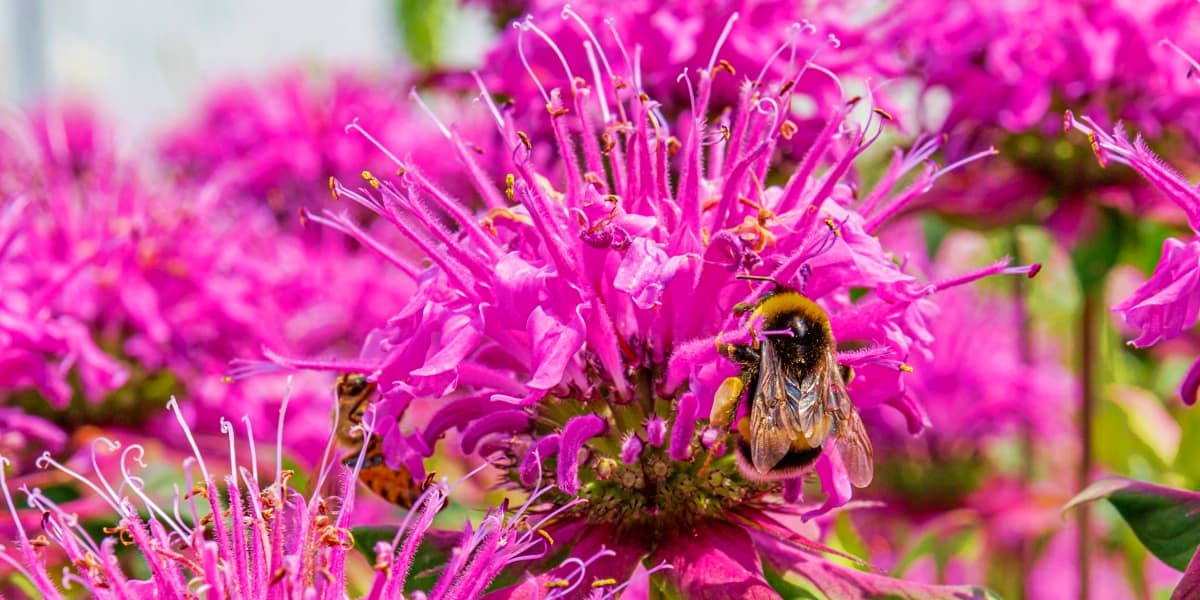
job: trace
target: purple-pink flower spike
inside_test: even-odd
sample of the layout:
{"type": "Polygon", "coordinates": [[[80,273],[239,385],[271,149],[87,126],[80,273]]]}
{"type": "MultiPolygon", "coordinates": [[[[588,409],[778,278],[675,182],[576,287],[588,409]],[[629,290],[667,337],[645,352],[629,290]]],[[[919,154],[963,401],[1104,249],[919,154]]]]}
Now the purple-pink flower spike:
{"type": "MultiPolygon", "coordinates": [[[[433,410],[427,426],[379,428],[394,462],[418,452],[430,457],[443,434],[458,431],[465,449],[487,457],[499,454],[510,484],[526,488],[543,477],[556,485],[544,498],[564,516],[547,526],[548,533],[626,539],[630,547],[606,563],[622,578],[632,575],[631,553],[664,549],[663,561],[680,558],[686,533],[706,522],[733,529],[770,520],[769,511],[792,510],[771,493],[779,484],[748,479],[730,453],[729,432],[712,433],[706,425],[717,389],[738,367],[718,354],[716,342],[748,335],[732,310],[736,304],[754,300],[772,285],[738,280],[738,275],[760,275],[801,290],[828,311],[836,338],[869,348],[848,358],[862,374],[849,387],[861,411],[889,405],[919,425],[926,420],[914,403],[902,401],[907,357],[928,352],[938,291],[997,274],[1033,275],[1038,266],[1009,267],[1007,261],[945,280],[921,283],[898,266],[872,233],[946,171],[928,160],[935,140],[890,167],[883,186],[859,198],[852,186],[851,163],[877,138],[890,117],[868,98],[840,100],[819,132],[802,141],[788,114],[797,78],[825,67],[800,59],[767,82],[739,78],[736,108],[712,123],[705,119],[715,79],[734,76],[717,66],[683,75],[693,90],[691,111],[676,122],[667,119],[654,99],[635,85],[642,78],[636,63],[610,65],[618,77],[566,78],[570,87],[547,89],[530,69],[547,113],[529,122],[533,137],[495,104],[480,80],[484,102],[507,146],[503,199],[480,208],[433,185],[418,166],[396,158],[397,176],[364,171],[360,184],[335,181],[334,196],[364,206],[395,227],[424,257],[392,253],[398,279],[416,286],[408,305],[384,324],[361,358],[383,391],[379,414],[399,414],[411,404],[433,410]],[[765,185],[775,149],[784,142],[806,144],[805,158],[780,185],[765,185]]],[[[816,517],[850,500],[850,483],[832,447],[817,463],[826,499],[805,514],[816,517]]],[[[521,25],[522,48],[538,44],[559,52],[555,39],[528,22],[521,25]]],[[[346,362],[274,357],[282,367],[338,369],[346,362]]],[[[467,166],[462,174],[485,200],[494,196],[493,182],[467,166]]],[[[710,585],[713,580],[676,569],[669,576],[685,587],[710,585]]],[[[725,42],[742,39],[731,16],[725,42]]],[[[463,139],[451,136],[452,151],[464,157],[463,139]]],[[[357,237],[370,247],[387,249],[365,234],[357,237]]],[[[353,123],[347,130],[374,139],[353,123]]]]}

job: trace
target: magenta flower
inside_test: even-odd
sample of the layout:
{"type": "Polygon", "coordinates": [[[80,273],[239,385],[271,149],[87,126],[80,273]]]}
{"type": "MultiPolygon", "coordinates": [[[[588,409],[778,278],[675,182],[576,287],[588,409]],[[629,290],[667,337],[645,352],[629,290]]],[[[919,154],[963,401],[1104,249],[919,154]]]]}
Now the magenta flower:
{"type": "MultiPolygon", "coordinates": [[[[1136,347],[1146,347],[1177,336],[1194,326],[1200,316],[1200,241],[1194,237],[1188,241],[1172,238],[1165,239],[1159,263],[1150,279],[1135,290],[1132,296],[1112,308],[1140,334],[1129,344],[1136,347]]],[[[1126,164],[1133,168],[1184,212],[1193,231],[1200,233],[1200,191],[1150,151],[1140,134],[1131,142],[1119,123],[1110,134],[1087,116],[1077,119],[1068,111],[1066,124],[1087,134],[1102,166],[1114,162],[1126,164]]],[[[1194,405],[1200,392],[1200,358],[1189,370],[1181,384],[1180,395],[1185,403],[1194,405]]]]}
{"type": "MultiPolygon", "coordinates": [[[[225,181],[227,190],[252,203],[265,203],[293,223],[296,208],[311,204],[330,178],[356,178],[361,171],[391,172],[390,162],[363,139],[344,135],[345,124],[357,120],[401,155],[411,151],[419,153],[416,159],[439,184],[461,191],[460,182],[442,175],[442,166],[454,162],[433,160],[418,151],[436,143],[441,134],[425,117],[409,108],[406,96],[416,79],[401,73],[376,79],[351,71],[336,71],[322,79],[298,71],[283,73],[264,82],[234,81],[218,87],[205,98],[192,122],[180,125],[164,135],[159,150],[160,158],[188,180],[209,181],[216,175],[225,181]]],[[[483,152],[483,147],[474,147],[472,152],[483,152]]]]}
{"type": "MultiPolygon", "coordinates": [[[[489,66],[482,74],[489,90],[512,99],[517,120],[538,134],[552,135],[539,117],[545,88],[570,89],[573,79],[585,80],[600,100],[635,89],[646,93],[659,103],[657,109],[671,120],[696,107],[683,74],[694,76],[707,71],[710,78],[703,117],[717,119],[740,102],[743,82],[790,82],[789,128],[799,133],[777,140],[778,148],[788,160],[801,161],[806,144],[834,114],[843,99],[839,77],[856,76],[870,79],[878,73],[875,63],[882,54],[865,36],[873,27],[858,2],[824,3],[802,5],[784,0],[719,2],[715,3],[616,1],[569,3],[560,0],[533,0],[520,6],[521,20],[506,24],[486,59],[489,66]],[[556,50],[542,42],[546,37],[555,40],[556,50]]],[[[874,102],[891,111],[885,96],[877,95],[874,102]]],[[[871,84],[883,83],[877,76],[871,84]]]]}
{"type": "MultiPolygon", "coordinates": [[[[273,422],[278,382],[223,383],[231,359],[258,353],[264,345],[293,353],[352,352],[371,328],[396,310],[407,289],[403,283],[382,283],[375,275],[381,263],[373,253],[357,251],[340,235],[308,240],[288,230],[263,206],[226,201],[224,176],[208,182],[164,184],[143,178],[134,165],[116,150],[117,141],[98,116],[77,107],[49,104],[24,119],[11,119],[0,132],[0,188],[4,195],[0,216],[0,387],[7,394],[34,392],[59,411],[74,397],[98,407],[91,418],[141,426],[150,415],[140,408],[186,386],[190,400],[183,408],[200,431],[216,431],[217,420],[197,418],[213,411],[223,415],[231,404],[261,427],[273,422]],[[68,383],[76,374],[81,385],[76,392],[68,383]]],[[[297,382],[308,418],[323,419],[330,398],[327,379],[318,377],[297,382]]],[[[62,420],[79,423],[77,413],[62,420]]]]}
{"type": "MultiPolygon", "coordinates": [[[[25,490],[30,506],[42,512],[41,533],[33,537],[22,527],[5,475],[7,459],[0,455],[0,487],[18,530],[15,549],[0,548],[0,560],[16,571],[42,598],[64,598],[63,592],[80,589],[92,598],[193,598],[200,594],[223,598],[345,598],[352,588],[350,568],[355,540],[348,523],[354,507],[354,485],[361,460],[350,470],[338,464],[319,470],[318,490],[326,479],[351,485],[336,484],[336,496],[315,492],[306,497],[288,484],[293,473],[283,469],[277,457],[268,484],[262,486],[253,430],[246,426],[249,462],[235,451],[235,427],[223,421],[229,444],[228,473],[219,475],[225,461],[206,460],[173,399],[169,405],[195,455],[184,462],[183,481],[176,481],[174,496],[167,504],[154,500],[143,475],[145,448],[100,438],[93,447],[93,473],[80,473],[44,455],[39,462],[67,474],[109,505],[119,519],[97,540],[82,527],[78,516],[67,511],[38,489],[25,490]],[[117,555],[118,544],[133,547],[149,571],[139,579],[117,555]],[[97,464],[118,456],[120,475],[117,482],[97,464]],[[50,574],[58,552],[66,558],[61,580],[50,574]]],[[[526,504],[511,512],[506,505],[490,508],[475,527],[469,522],[453,544],[435,585],[423,597],[447,599],[477,598],[504,568],[544,556],[549,541],[539,533],[540,522],[528,519],[529,506],[544,490],[537,491],[526,504]]],[[[367,582],[368,598],[401,598],[419,547],[429,540],[434,516],[446,505],[449,488],[445,482],[431,486],[396,530],[394,538],[374,545],[374,576],[367,582]]],[[[277,443],[282,443],[284,424],[281,409],[277,443]]]]}
{"type": "Polygon", "coordinates": [[[956,141],[945,152],[952,157],[971,152],[973,147],[998,146],[1005,163],[965,169],[926,201],[952,214],[974,216],[987,225],[1019,219],[1045,222],[1069,248],[1092,233],[1095,225],[1094,205],[1110,206],[1141,216],[1157,212],[1161,200],[1138,181],[1097,169],[1085,155],[1064,143],[1047,143],[1047,137],[1056,136],[1059,117],[1065,108],[1096,117],[1107,127],[1121,119],[1137,125],[1155,143],[1174,144],[1179,152],[1188,145],[1177,141],[1199,142],[1200,90],[1158,40],[1166,38],[1190,41],[1200,22],[1200,9],[1186,0],[1141,4],[1108,2],[1085,6],[1071,2],[955,2],[937,8],[918,3],[893,2],[873,32],[873,43],[898,50],[896,65],[879,62],[881,70],[895,77],[910,77],[919,88],[916,130],[948,132],[956,141]]]}
{"type": "MultiPolygon", "coordinates": [[[[737,109],[715,124],[685,116],[673,130],[657,103],[631,85],[615,89],[597,73],[598,81],[573,80],[570,89],[545,91],[551,139],[530,137],[483,96],[511,152],[503,195],[475,171],[463,169],[487,207],[481,214],[430,184],[420,168],[397,160],[402,177],[366,175],[368,186],[335,185],[336,195],[369,208],[425,253],[424,262],[392,252],[399,278],[417,281],[410,303],[375,334],[357,362],[274,358],[286,367],[363,370],[380,383],[384,396],[376,408],[380,423],[394,423],[412,404],[438,407],[427,423],[380,429],[389,465],[403,464],[420,478],[424,461],[450,431],[465,453],[498,454],[509,484],[531,490],[544,478],[556,486],[544,498],[560,515],[544,529],[557,540],[571,540],[574,556],[590,556],[604,543],[616,553],[594,565],[617,581],[634,576],[639,564],[671,564],[666,577],[684,593],[701,597],[737,588],[745,598],[772,595],[763,569],[797,571],[832,595],[867,595],[896,582],[831,565],[810,552],[814,543],[791,533],[779,519],[818,516],[849,501],[852,488],[840,455],[827,445],[815,465],[826,496],[822,504],[802,500],[800,476],[780,483],[759,481],[737,465],[726,432],[707,424],[718,385],[739,369],[717,353],[716,342],[750,335],[732,312],[737,303],[755,299],[773,284],[738,281],[739,274],[765,276],[802,291],[828,311],[835,338],[861,346],[837,357],[858,372],[848,390],[862,412],[888,406],[904,415],[913,433],[928,423],[920,407],[904,393],[905,360],[928,351],[936,292],[997,273],[1032,274],[1037,266],[1009,268],[1006,261],[943,280],[921,284],[887,255],[872,233],[944,172],[926,160],[938,145],[931,141],[896,159],[878,187],[855,196],[848,173],[853,159],[876,138],[885,116],[873,111],[863,124],[846,120],[852,108],[869,100],[841,102],[821,132],[808,140],[807,160],[773,186],[772,151],[794,131],[781,107],[789,106],[792,79],[743,84],[737,109]],[[578,158],[535,167],[530,157],[553,155],[578,158]]],[[[715,70],[705,69],[688,76],[696,92],[693,115],[706,115],[715,70]]],[[[540,564],[546,582],[556,582],[567,563],[540,564]]],[[[640,81],[637,71],[622,71],[623,81],[640,81]]],[[[797,62],[791,78],[815,66],[797,62]]]]}
{"type": "Polygon", "coordinates": [[[915,76],[930,101],[936,90],[950,91],[943,121],[923,123],[928,130],[973,131],[981,126],[998,127],[1014,133],[1029,131],[1052,134],[1063,105],[1092,113],[1130,120],[1159,137],[1164,129],[1189,128],[1193,136],[1198,90],[1186,80],[1186,73],[1164,58],[1170,54],[1157,43],[1163,38],[1186,40],[1200,22],[1200,13],[1192,2],[1177,0],[1143,5],[1108,3],[1085,7],[1071,2],[1028,3],[1013,1],[986,3],[957,2],[938,8],[895,2],[875,33],[900,47],[900,71],[915,76]]]}

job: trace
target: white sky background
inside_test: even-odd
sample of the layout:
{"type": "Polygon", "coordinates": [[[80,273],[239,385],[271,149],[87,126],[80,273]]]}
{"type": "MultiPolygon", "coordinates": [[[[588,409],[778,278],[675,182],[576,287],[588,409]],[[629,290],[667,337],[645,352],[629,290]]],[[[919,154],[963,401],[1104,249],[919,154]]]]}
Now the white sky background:
{"type": "MultiPolygon", "coordinates": [[[[389,0],[358,0],[334,3],[309,0],[0,0],[0,106],[19,106],[44,93],[78,95],[98,102],[127,132],[150,133],[179,118],[198,101],[207,84],[236,76],[249,77],[268,74],[290,66],[356,65],[367,69],[381,69],[403,57],[389,0]]],[[[482,14],[458,16],[459,43],[445,44],[444,54],[449,61],[471,63],[489,36],[482,14]]]]}

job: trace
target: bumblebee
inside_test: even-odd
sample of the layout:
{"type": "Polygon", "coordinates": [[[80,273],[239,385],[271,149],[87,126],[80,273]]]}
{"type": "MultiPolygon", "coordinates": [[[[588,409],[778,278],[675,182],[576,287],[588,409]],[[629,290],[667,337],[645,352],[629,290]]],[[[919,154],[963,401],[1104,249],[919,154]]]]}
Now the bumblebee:
{"type": "Polygon", "coordinates": [[[717,343],[718,351],[741,368],[740,375],[726,379],[715,394],[711,423],[726,430],[736,415],[746,414],[737,421],[739,465],[749,478],[764,480],[777,480],[795,477],[811,466],[832,441],[843,460],[851,483],[858,488],[868,486],[873,477],[873,449],[863,424],[845,388],[848,376],[838,364],[836,346],[827,313],[800,292],[778,285],[752,305],[740,305],[734,311],[747,316],[752,340],[744,344],[717,343]],[[743,395],[748,403],[748,411],[738,411],[743,395]]]}
{"type": "MultiPolygon", "coordinates": [[[[432,473],[422,482],[415,481],[410,471],[403,466],[396,469],[389,468],[384,459],[381,436],[373,435],[367,445],[358,479],[368,488],[389,502],[407,509],[411,508],[436,475],[432,473]]],[[[338,404],[338,421],[335,435],[339,443],[348,453],[342,463],[352,468],[357,464],[359,455],[362,451],[363,433],[352,428],[361,424],[365,412],[377,388],[375,383],[369,382],[363,374],[344,374],[337,379],[336,388],[338,404]]]]}

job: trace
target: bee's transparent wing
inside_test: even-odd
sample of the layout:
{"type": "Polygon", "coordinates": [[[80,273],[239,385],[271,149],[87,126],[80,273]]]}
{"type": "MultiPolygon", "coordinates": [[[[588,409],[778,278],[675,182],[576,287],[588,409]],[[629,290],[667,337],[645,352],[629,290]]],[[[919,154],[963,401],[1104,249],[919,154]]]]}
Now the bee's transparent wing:
{"type": "Polygon", "coordinates": [[[828,432],[829,422],[823,406],[819,373],[799,379],[787,370],[780,361],[770,342],[763,344],[757,385],[754,394],[751,411],[751,458],[757,472],[766,473],[779,463],[794,445],[816,448],[820,446],[828,432]]]}
{"type": "Polygon", "coordinates": [[[836,447],[845,465],[851,485],[861,488],[868,486],[873,478],[873,448],[862,421],[847,392],[846,387],[836,363],[836,353],[831,350],[826,362],[835,366],[829,369],[833,379],[829,387],[833,408],[836,412],[837,424],[836,447]]]}

